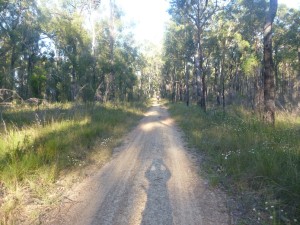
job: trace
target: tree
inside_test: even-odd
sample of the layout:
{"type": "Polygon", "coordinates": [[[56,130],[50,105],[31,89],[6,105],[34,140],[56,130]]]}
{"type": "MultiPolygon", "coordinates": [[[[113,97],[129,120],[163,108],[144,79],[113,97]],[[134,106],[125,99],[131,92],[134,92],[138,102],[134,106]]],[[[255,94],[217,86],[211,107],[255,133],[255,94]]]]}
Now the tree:
{"type": "Polygon", "coordinates": [[[41,20],[41,13],[36,4],[35,0],[27,0],[25,1],[10,1],[0,2],[0,45],[1,51],[0,56],[1,60],[0,77],[0,86],[7,88],[17,90],[23,98],[27,98],[30,94],[30,82],[27,82],[30,78],[33,72],[33,69],[39,57],[39,42],[41,38],[40,36],[42,32],[40,24],[41,20]]]}
{"type": "Polygon", "coordinates": [[[141,72],[140,81],[140,91],[141,96],[152,97],[155,95],[160,95],[166,93],[162,93],[162,83],[161,79],[162,63],[162,58],[160,48],[152,43],[149,43],[144,46],[142,54],[143,62],[140,72],[141,72]]]}
{"type": "Polygon", "coordinates": [[[185,98],[186,102],[189,98],[187,95],[189,87],[189,79],[186,78],[189,77],[189,69],[192,62],[192,57],[194,54],[194,43],[192,37],[192,26],[189,26],[189,24],[178,24],[173,21],[168,24],[165,35],[165,41],[163,51],[164,62],[163,71],[163,82],[164,90],[163,95],[167,94],[172,100],[174,102],[183,100],[184,90],[185,92],[185,98]]]}
{"type": "Polygon", "coordinates": [[[299,86],[299,75],[300,63],[298,49],[300,45],[300,36],[299,32],[300,26],[300,11],[294,9],[290,9],[283,5],[279,5],[277,15],[274,21],[274,32],[275,34],[273,38],[274,68],[275,79],[276,83],[276,99],[277,103],[280,102],[281,106],[287,108],[291,109],[291,106],[297,104],[299,101],[299,97],[300,97],[298,88],[299,86]],[[298,58],[298,60],[294,59],[298,58]]]}
{"type": "Polygon", "coordinates": [[[264,113],[264,121],[271,124],[275,125],[275,83],[273,67],[272,46],[272,25],[277,12],[278,2],[277,0],[270,0],[269,7],[269,11],[267,15],[265,24],[264,29],[264,38],[263,42],[264,46],[264,70],[263,74],[264,78],[264,108],[265,106],[264,113]]]}
{"type": "MultiPolygon", "coordinates": [[[[204,50],[205,43],[208,41],[205,36],[205,32],[208,30],[210,25],[212,24],[213,16],[217,14],[228,2],[223,0],[223,2],[216,0],[198,0],[194,1],[180,0],[172,0],[171,5],[170,13],[174,21],[179,24],[184,25],[188,24],[193,26],[193,34],[194,50],[193,54],[194,76],[194,81],[196,88],[197,105],[200,105],[203,110],[206,111],[207,105],[207,72],[204,63],[208,63],[207,59],[209,58],[209,51],[204,50]]],[[[187,71],[185,74],[188,75],[187,71]]]]}

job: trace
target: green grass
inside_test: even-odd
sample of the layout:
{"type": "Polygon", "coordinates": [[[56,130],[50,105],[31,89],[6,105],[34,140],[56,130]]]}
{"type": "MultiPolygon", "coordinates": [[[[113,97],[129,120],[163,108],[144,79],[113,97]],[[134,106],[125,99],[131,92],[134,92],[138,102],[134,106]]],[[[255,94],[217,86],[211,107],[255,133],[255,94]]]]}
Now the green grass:
{"type": "Polygon", "coordinates": [[[260,218],[261,220],[265,219],[266,224],[279,224],[288,218],[291,224],[297,224],[300,216],[300,118],[298,117],[278,113],[275,129],[263,123],[254,115],[241,108],[228,108],[226,113],[216,110],[212,110],[205,114],[196,106],[192,106],[188,108],[183,104],[170,104],[170,110],[172,115],[183,129],[185,133],[189,143],[204,153],[205,157],[204,166],[212,185],[222,184],[233,195],[238,192],[241,196],[246,196],[251,192],[249,200],[244,198],[247,203],[248,210],[252,211],[251,215],[257,219],[263,215],[268,215],[268,218],[260,218]]]}
{"type": "Polygon", "coordinates": [[[146,104],[137,103],[99,104],[69,104],[55,104],[37,108],[22,106],[15,106],[11,108],[1,109],[0,140],[0,224],[10,224],[16,222],[12,219],[20,209],[18,205],[26,200],[26,198],[36,198],[43,202],[51,201],[47,192],[49,187],[63,174],[65,175],[82,169],[91,164],[104,164],[111,156],[113,147],[119,144],[122,136],[133,126],[139,121],[147,107],[146,104]]]}

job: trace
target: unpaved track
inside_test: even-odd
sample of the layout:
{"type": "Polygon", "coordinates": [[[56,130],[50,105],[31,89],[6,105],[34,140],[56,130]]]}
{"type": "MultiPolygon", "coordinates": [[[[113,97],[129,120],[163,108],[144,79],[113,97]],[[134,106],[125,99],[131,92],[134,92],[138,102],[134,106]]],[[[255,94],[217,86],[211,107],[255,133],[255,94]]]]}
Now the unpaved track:
{"type": "Polygon", "coordinates": [[[63,203],[59,213],[54,220],[50,220],[45,224],[94,225],[178,225],[210,225],[229,224],[229,219],[222,195],[210,189],[205,181],[198,174],[199,169],[192,161],[193,155],[185,150],[180,133],[164,107],[159,105],[154,105],[137,126],[126,138],[123,145],[117,149],[113,159],[96,174],[85,181],[68,195],[69,202],[63,203]]]}

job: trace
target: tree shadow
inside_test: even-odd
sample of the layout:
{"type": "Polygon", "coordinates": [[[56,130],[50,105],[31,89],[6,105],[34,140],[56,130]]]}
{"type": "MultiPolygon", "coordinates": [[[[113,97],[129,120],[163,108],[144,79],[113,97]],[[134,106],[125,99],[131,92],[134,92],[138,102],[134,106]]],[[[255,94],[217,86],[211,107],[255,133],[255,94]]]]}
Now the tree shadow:
{"type": "Polygon", "coordinates": [[[162,159],[154,159],[151,165],[145,173],[145,177],[146,177],[149,183],[149,188],[146,190],[147,194],[147,201],[146,206],[143,212],[143,216],[142,220],[141,225],[147,225],[151,224],[160,225],[173,225],[172,209],[169,197],[167,185],[167,181],[170,179],[171,175],[170,171],[164,163],[162,159]]]}

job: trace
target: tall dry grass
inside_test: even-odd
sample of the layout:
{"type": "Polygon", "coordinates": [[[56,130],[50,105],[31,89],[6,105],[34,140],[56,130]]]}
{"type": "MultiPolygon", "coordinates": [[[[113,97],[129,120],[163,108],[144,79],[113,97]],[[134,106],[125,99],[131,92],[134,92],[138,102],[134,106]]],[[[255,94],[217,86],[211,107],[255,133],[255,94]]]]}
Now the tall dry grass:
{"type": "MultiPolygon", "coordinates": [[[[0,143],[0,217],[3,224],[7,224],[20,223],[18,214],[23,206],[30,199],[30,201],[36,201],[40,204],[51,204],[52,199],[49,196],[49,188],[54,185],[57,180],[62,174],[66,175],[72,171],[81,170],[90,164],[102,164],[109,160],[113,148],[120,143],[120,138],[134,125],[138,122],[146,108],[146,104],[138,103],[118,103],[101,105],[92,103],[88,104],[61,104],[57,103],[46,106],[33,107],[25,105],[21,106],[15,106],[8,108],[1,108],[0,143]]],[[[39,216],[34,209],[31,213],[32,218],[26,218],[34,220],[39,216]]]]}

